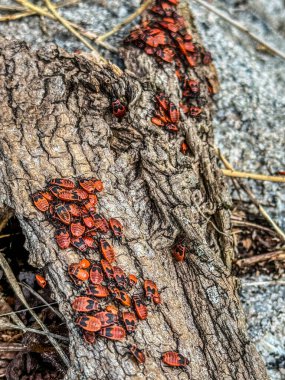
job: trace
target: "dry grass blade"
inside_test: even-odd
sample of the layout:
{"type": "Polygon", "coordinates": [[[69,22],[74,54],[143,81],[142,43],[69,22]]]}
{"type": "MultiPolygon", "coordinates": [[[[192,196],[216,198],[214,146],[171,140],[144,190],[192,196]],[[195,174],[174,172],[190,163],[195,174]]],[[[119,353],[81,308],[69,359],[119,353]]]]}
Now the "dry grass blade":
{"type": "Polygon", "coordinates": [[[97,51],[81,34],[70,25],[70,23],[61,16],[60,16],[55,7],[50,1],[51,0],[45,0],[45,3],[47,7],[56,19],[69,31],[81,41],[84,45],[90,49],[97,60],[99,62],[107,64],[107,62],[97,51]]]}
{"type": "MultiPolygon", "coordinates": [[[[273,220],[263,207],[260,204],[256,198],[247,186],[240,181],[239,183],[235,182],[234,182],[236,186],[240,186],[244,192],[246,192],[250,199],[252,203],[256,206],[259,211],[263,216],[272,226],[282,240],[283,241],[285,241],[285,234],[273,220]]],[[[219,159],[223,162],[224,166],[230,171],[234,171],[234,168],[224,156],[221,152],[219,148],[215,148],[216,155],[217,155],[219,159]]],[[[233,180],[236,181],[236,179],[233,180]]]]}
{"type": "Polygon", "coordinates": [[[11,305],[8,305],[4,298],[2,293],[0,293],[0,301],[1,305],[5,306],[6,310],[11,310],[10,312],[2,315],[0,315],[0,317],[4,316],[9,315],[14,322],[15,323],[19,326],[21,326],[24,330],[25,328],[25,326],[21,319],[18,317],[17,313],[12,310],[10,306],[11,305]]]}
{"type": "Polygon", "coordinates": [[[152,0],[146,0],[136,11],[120,23],[113,28],[113,29],[98,37],[96,41],[99,43],[103,42],[106,39],[112,35],[116,33],[121,29],[130,23],[142,13],[146,10],[149,5],[154,1],[152,0]]]}
{"type": "Polygon", "coordinates": [[[47,302],[44,298],[31,287],[28,284],[24,283],[19,283],[20,285],[25,287],[27,289],[36,297],[44,303],[42,304],[44,304],[52,310],[60,319],[64,320],[64,319],[60,312],[59,312],[51,306],[51,304],[47,302]]]}
{"type": "Polygon", "coordinates": [[[267,50],[283,59],[285,59],[285,53],[284,53],[270,45],[257,35],[253,33],[246,27],[240,23],[225,14],[212,5],[211,5],[206,2],[202,0],[193,0],[197,3],[201,5],[210,11],[229,23],[241,31],[245,33],[251,38],[258,42],[260,44],[264,46],[267,50]]]}
{"type": "Polygon", "coordinates": [[[1,217],[0,226],[0,232],[5,228],[8,222],[13,215],[13,212],[11,210],[7,210],[1,217]]]}
{"type": "Polygon", "coordinates": [[[260,174],[243,172],[227,169],[222,169],[223,174],[230,177],[241,178],[252,179],[257,180],[274,182],[285,183],[285,177],[275,176],[269,176],[260,174]]]}
{"type": "MultiPolygon", "coordinates": [[[[57,342],[52,336],[49,331],[45,325],[37,315],[37,314],[33,312],[30,307],[26,300],[18,283],[8,263],[2,253],[0,251],[0,264],[10,284],[16,295],[29,311],[36,321],[40,326],[44,332],[43,334],[47,335],[49,340],[56,350],[65,364],[69,367],[70,363],[69,360],[57,342]]],[[[21,327],[17,326],[18,329],[24,329],[21,327]]],[[[25,327],[27,331],[29,330],[25,327]]]]}
{"type": "MultiPolygon", "coordinates": [[[[57,302],[52,302],[54,303],[49,303],[32,307],[28,309],[24,308],[26,309],[16,310],[18,311],[13,311],[6,313],[0,314],[0,317],[9,316],[15,314],[15,315],[24,312],[31,310],[33,310],[43,308],[47,306],[58,304],[57,302]]],[[[1,302],[1,298],[0,300],[1,302]]]]}
{"type": "MultiPolygon", "coordinates": [[[[69,339],[66,337],[56,334],[52,333],[48,331],[44,331],[25,327],[25,329],[17,325],[16,325],[9,323],[1,323],[0,326],[0,330],[15,330],[13,329],[19,330],[23,330],[34,333],[46,336],[50,341],[53,345],[56,350],[58,351],[52,341],[56,342],[56,344],[59,348],[59,346],[55,339],[67,342],[69,342],[69,339]]],[[[66,358],[68,362],[66,362],[66,365],[69,366],[69,360],[66,358]]],[[[61,348],[60,349],[62,352],[61,348]]]]}
{"type": "Polygon", "coordinates": [[[20,343],[0,343],[0,352],[8,352],[10,351],[15,352],[26,351],[28,347],[20,343]]]}

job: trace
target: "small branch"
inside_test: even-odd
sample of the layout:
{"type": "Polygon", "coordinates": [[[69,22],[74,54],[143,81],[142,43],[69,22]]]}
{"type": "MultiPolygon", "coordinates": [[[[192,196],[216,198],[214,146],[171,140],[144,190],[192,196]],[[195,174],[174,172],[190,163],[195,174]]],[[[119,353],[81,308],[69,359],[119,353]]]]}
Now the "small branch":
{"type": "MultiPolygon", "coordinates": [[[[53,303],[49,303],[41,305],[36,306],[34,307],[30,307],[28,310],[27,308],[19,310],[6,313],[2,314],[0,314],[0,317],[9,316],[13,316],[11,315],[17,314],[31,310],[33,310],[46,307],[52,305],[59,304],[56,302],[51,302],[53,303]]],[[[0,298],[1,302],[3,301],[0,298]]]]}
{"type": "Polygon", "coordinates": [[[2,308],[6,307],[5,308],[12,311],[3,315],[0,315],[0,317],[3,316],[9,315],[13,321],[13,322],[19,326],[21,326],[24,330],[25,326],[22,320],[20,319],[15,311],[13,311],[9,304],[8,304],[4,298],[3,294],[1,292],[0,295],[0,303],[2,308]]]}
{"type": "Polygon", "coordinates": [[[242,259],[237,260],[235,263],[239,268],[249,267],[250,266],[254,266],[255,264],[270,260],[285,260],[285,252],[284,250],[280,250],[278,251],[270,252],[253,256],[248,258],[242,259]]]}
{"type": "Polygon", "coordinates": [[[154,1],[152,0],[146,0],[136,11],[120,23],[113,28],[113,29],[98,37],[96,41],[99,43],[103,42],[104,40],[108,38],[112,35],[116,33],[121,29],[130,23],[142,13],[146,10],[149,5],[154,1]]]}
{"type": "Polygon", "coordinates": [[[6,212],[3,212],[5,213],[1,216],[0,225],[0,232],[5,228],[7,224],[11,217],[12,217],[13,213],[11,210],[6,210],[6,212]]]}
{"type": "Polygon", "coordinates": [[[269,228],[253,223],[241,220],[238,220],[233,217],[231,219],[234,226],[238,226],[242,227],[243,226],[247,227],[251,227],[255,229],[259,229],[267,232],[273,234],[275,234],[275,232],[269,228]]]}
{"type": "Polygon", "coordinates": [[[210,11],[229,23],[241,31],[245,33],[251,38],[258,42],[260,44],[264,46],[269,51],[276,55],[285,60],[285,53],[284,53],[277,49],[272,46],[266,42],[260,37],[247,29],[245,26],[233,19],[228,16],[224,13],[219,10],[215,7],[202,0],[193,0],[197,3],[201,5],[210,11]]]}
{"type": "Polygon", "coordinates": [[[274,176],[269,176],[260,174],[243,172],[233,170],[223,169],[222,170],[223,174],[230,177],[241,178],[252,179],[264,181],[276,182],[281,183],[285,183],[285,179],[284,177],[274,176]]]}
{"type": "Polygon", "coordinates": [[[0,330],[12,330],[16,329],[17,330],[21,330],[30,332],[38,334],[47,336],[48,337],[50,341],[56,339],[61,340],[66,342],[70,342],[68,338],[57,334],[51,333],[48,331],[45,332],[45,331],[35,329],[27,327],[23,327],[9,323],[3,323],[1,322],[0,326],[0,330]]]}
{"type": "MultiPolygon", "coordinates": [[[[49,331],[45,325],[37,315],[37,314],[33,312],[30,307],[11,269],[8,263],[2,253],[0,251],[0,264],[6,276],[6,277],[15,293],[20,300],[26,307],[35,320],[43,330],[42,334],[47,335],[51,343],[54,347],[67,367],[71,366],[69,360],[55,339],[51,336],[49,331]]],[[[17,326],[18,329],[27,330],[26,327],[22,328],[17,326]]],[[[0,327],[4,326],[2,324],[0,327]]]]}
{"type": "Polygon", "coordinates": [[[243,287],[258,286],[281,286],[285,285],[285,281],[261,281],[257,282],[242,282],[241,286],[243,287]]]}
{"type": "MultiPolygon", "coordinates": [[[[262,207],[257,199],[253,194],[247,185],[243,184],[240,180],[239,185],[247,194],[252,202],[263,216],[272,226],[282,240],[283,241],[285,241],[285,235],[284,233],[273,220],[263,207],[262,207]]],[[[219,149],[215,147],[215,151],[217,155],[224,164],[226,168],[230,171],[234,171],[233,167],[229,162],[223,155],[219,149]]],[[[233,180],[236,181],[236,179],[233,180]]]]}
{"type": "Polygon", "coordinates": [[[28,347],[20,343],[0,343],[0,352],[17,352],[26,351],[28,347]]]}

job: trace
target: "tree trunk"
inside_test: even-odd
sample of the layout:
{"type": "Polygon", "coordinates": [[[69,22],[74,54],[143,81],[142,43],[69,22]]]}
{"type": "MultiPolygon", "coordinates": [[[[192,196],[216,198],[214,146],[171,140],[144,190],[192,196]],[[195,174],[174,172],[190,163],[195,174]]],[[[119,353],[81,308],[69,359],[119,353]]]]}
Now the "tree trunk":
{"type": "MultiPolygon", "coordinates": [[[[178,105],[180,92],[172,65],[160,66],[138,49],[129,48],[121,50],[127,70],[121,73],[111,65],[100,66],[90,55],[77,55],[69,54],[53,45],[34,51],[21,42],[0,39],[1,140],[1,203],[13,209],[23,228],[31,264],[38,268],[44,268],[49,283],[70,331],[70,353],[71,365],[64,379],[160,379],[189,378],[197,380],[254,379],[259,380],[268,379],[263,363],[247,335],[244,317],[236,290],[236,281],[231,275],[232,249],[229,212],[230,200],[221,173],[217,167],[213,146],[213,132],[211,122],[211,102],[206,90],[206,79],[213,81],[215,67],[203,68],[199,67],[192,72],[202,83],[202,94],[205,99],[205,115],[201,121],[183,120],[180,133],[173,138],[150,122],[154,107],[154,95],[159,91],[167,92],[178,105]],[[146,349],[147,359],[145,366],[140,367],[125,356],[126,343],[114,343],[99,339],[94,346],[86,345],[75,325],[70,302],[77,292],[67,273],[67,265],[80,259],[72,249],[60,251],[53,240],[54,229],[32,205],[30,195],[45,186],[48,179],[55,177],[89,177],[95,174],[105,183],[104,195],[100,198],[100,210],[108,217],[116,217],[124,223],[125,242],[118,249],[118,264],[129,273],[135,273],[140,278],[151,278],[163,289],[163,304],[157,309],[151,309],[148,321],[141,322],[134,337],[127,339],[146,349]],[[161,351],[178,350],[191,360],[185,372],[163,366],[160,361],[161,351]],[[171,248],[179,233],[186,237],[190,250],[185,262],[174,263],[171,253],[171,248]],[[127,99],[129,113],[120,123],[114,118],[110,110],[111,97],[127,99]],[[192,154],[184,157],[180,152],[180,144],[185,135],[192,154]]],[[[198,37],[192,25],[192,31],[197,42],[198,37]]],[[[188,16],[188,9],[183,8],[184,16],[188,16]]]]}

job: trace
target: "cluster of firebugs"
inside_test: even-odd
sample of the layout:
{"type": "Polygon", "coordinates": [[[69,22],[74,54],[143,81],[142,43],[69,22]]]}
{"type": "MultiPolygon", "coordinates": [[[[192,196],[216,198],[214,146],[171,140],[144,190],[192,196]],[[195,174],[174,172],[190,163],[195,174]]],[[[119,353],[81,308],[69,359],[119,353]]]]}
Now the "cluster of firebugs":
{"type": "MultiPolygon", "coordinates": [[[[111,235],[118,243],[122,243],[123,233],[122,223],[113,217],[108,220],[96,211],[98,201],[97,194],[103,190],[103,183],[97,178],[79,179],[77,184],[74,180],[57,178],[50,181],[48,187],[32,196],[34,204],[55,225],[55,239],[60,249],[66,249],[71,246],[81,253],[99,253],[100,261],[83,258],[80,262],[71,264],[68,269],[69,274],[76,286],[86,285],[83,292],[72,301],[72,308],[77,313],[76,324],[82,329],[83,337],[87,343],[94,344],[98,336],[115,341],[123,341],[127,335],[135,332],[138,320],[144,320],[148,317],[147,301],[157,305],[161,303],[161,297],[156,285],[153,281],[146,279],[143,284],[144,292],[133,294],[139,281],[134,274],[126,275],[123,269],[115,265],[115,248],[104,236],[111,235]]],[[[176,75],[182,88],[182,100],[180,107],[187,116],[198,118],[203,111],[200,107],[200,85],[197,80],[189,77],[186,70],[201,63],[210,64],[212,55],[192,42],[192,36],[187,32],[184,19],[176,11],[179,0],[158,0],[150,10],[154,18],[143,22],[141,26],[133,30],[124,42],[132,43],[149,55],[153,55],[158,63],[175,63],[176,75]]],[[[177,133],[181,113],[178,108],[164,93],[155,95],[156,107],[151,122],[171,133],[177,133]]],[[[162,354],[162,362],[171,367],[186,367],[190,361],[178,352],[170,351],[162,354]]],[[[118,99],[112,99],[111,106],[113,115],[121,120],[127,112],[127,106],[118,99]]],[[[188,249],[181,238],[173,248],[173,256],[176,261],[183,261],[188,249]]],[[[135,345],[128,345],[128,350],[139,363],[145,363],[145,353],[135,345]]],[[[46,281],[39,273],[36,277],[39,286],[46,287],[46,281]]],[[[182,153],[186,154],[189,148],[184,140],[180,148],[182,153]]]]}
{"type": "MultiPolygon", "coordinates": [[[[145,320],[148,316],[147,302],[157,305],[161,304],[161,296],[156,285],[152,280],[146,279],[143,283],[143,292],[137,292],[136,288],[139,283],[138,279],[134,274],[126,275],[123,269],[115,265],[115,248],[109,241],[112,237],[119,245],[123,240],[123,227],[120,221],[114,218],[107,219],[97,212],[98,195],[103,189],[103,184],[98,178],[82,178],[77,181],[61,178],[56,178],[49,181],[47,188],[32,195],[33,202],[36,208],[44,213],[46,217],[55,227],[55,240],[60,249],[66,249],[72,246],[76,250],[82,254],[87,254],[89,259],[83,258],[79,262],[69,265],[68,272],[75,285],[84,289],[72,302],[71,306],[78,315],[75,321],[82,331],[83,337],[87,343],[94,344],[98,336],[115,341],[123,341],[127,335],[135,332],[139,320],[145,320]],[[92,259],[96,255],[96,259],[92,259]]],[[[169,366],[182,367],[189,364],[188,360],[177,352],[170,351],[162,354],[162,361],[169,366]]],[[[145,353],[135,345],[127,345],[128,351],[140,364],[145,362],[145,353]]],[[[38,284],[42,287],[46,287],[46,279],[37,273],[36,277],[38,284]]]]}

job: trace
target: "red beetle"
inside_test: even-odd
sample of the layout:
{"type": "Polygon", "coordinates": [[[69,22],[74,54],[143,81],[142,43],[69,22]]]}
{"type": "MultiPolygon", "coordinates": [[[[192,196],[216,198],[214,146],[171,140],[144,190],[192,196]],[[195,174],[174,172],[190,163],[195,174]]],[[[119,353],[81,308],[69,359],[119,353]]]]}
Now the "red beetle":
{"type": "Polygon", "coordinates": [[[101,265],[104,272],[108,280],[112,280],[114,278],[114,274],[112,265],[106,260],[102,259],[101,261],[101,265]]]}
{"type": "Polygon", "coordinates": [[[117,321],[119,320],[117,315],[110,312],[105,311],[101,311],[101,312],[95,314],[96,318],[98,318],[101,322],[102,329],[104,327],[105,327],[113,325],[119,322],[117,321]]]}
{"type": "Polygon", "coordinates": [[[169,106],[169,102],[168,98],[165,94],[161,93],[158,95],[156,95],[156,99],[161,107],[166,111],[168,111],[169,106]]]}
{"type": "Polygon", "coordinates": [[[85,269],[89,268],[91,264],[90,261],[85,258],[83,258],[78,264],[79,267],[83,269],[85,269]]]}
{"type": "Polygon", "coordinates": [[[87,247],[92,248],[90,249],[96,250],[98,248],[98,244],[96,240],[93,236],[83,236],[83,240],[87,247]]]}
{"type": "Polygon", "coordinates": [[[179,111],[175,105],[174,103],[170,102],[169,105],[169,114],[171,122],[175,124],[179,122],[180,115],[179,111]]]}
{"type": "Polygon", "coordinates": [[[182,153],[182,154],[186,155],[189,150],[189,148],[185,140],[181,143],[180,150],[182,153]]]}
{"type": "Polygon", "coordinates": [[[88,247],[87,246],[83,238],[81,237],[77,237],[79,238],[71,238],[71,245],[72,245],[77,249],[82,252],[86,252],[88,247]]]}
{"type": "Polygon", "coordinates": [[[151,122],[155,125],[161,127],[165,126],[165,122],[159,117],[155,117],[157,116],[151,118],[151,122]]]}
{"type": "Polygon", "coordinates": [[[52,185],[54,185],[68,189],[72,189],[76,186],[75,185],[73,181],[69,179],[59,178],[53,178],[55,179],[51,179],[49,183],[52,185]]]}
{"type": "Polygon", "coordinates": [[[167,365],[173,367],[185,367],[190,364],[189,360],[182,355],[177,352],[174,352],[170,351],[162,354],[162,362],[167,365]]]}
{"type": "Polygon", "coordinates": [[[55,207],[55,212],[56,214],[62,223],[69,225],[71,221],[71,217],[70,214],[67,209],[63,203],[58,203],[55,207]]]}
{"type": "Polygon", "coordinates": [[[136,285],[138,281],[137,277],[133,274],[131,274],[128,276],[129,284],[131,287],[132,287],[136,285]]]}
{"type": "Polygon", "coordinates": [[[70,264],[68,268],[68,272],[72,278],[73,276],[75,277],[79,280],[82,281],[86,281],[89,279],[89,275],[88,271],[79,267],[78,264],[70,264]]]}
{"type": "Polygon", "coordinates": [[[98,214],[92,214],[93,219],[95,224],[94,228],[99,232],[103,233],[107,233],[109,231],[109,227],[107,222],[105,218],[102,215],[98,214]]]}
{"type": "Polygon", "coordinates": [[[38,274],[36,274],[35,277],[38,284],[41,288],[45,288],[47,283],[44,277],[38,274]]]}
{"type": "Polygon", "coordinates": [[[71,242],[69,233],[66,227],[63,226],[56,229],[55,236],[56,241],[58,245],[61,249],[66,249],[70,246],[70,242],[71,242]]]}
{"type": "Polygon", "coordinates": [[[50,188],[49,186],[49,191],[57,198],[59,198],[59,195],[65,190],[59,186],[51,186],[50,188]]]}
{"type": "Polygon", "coordinates": [[[94,227],[95,225],[95,223],[93,219],[90,215],[86,213],[87,214],[83,214],[82,217],[83,222],[86,226],[86,227],[90,229],[94,227]]]}
{"type": "Polygon", "coordinates": [[[77,318],[75,323],[85,330],[92,332],[99,331],[101,328],[101,323],[99,319],[93,316],[85,315],[84,315],[77,318]]]}
{"type": "Polygon", "coordinates": [[[57,197],[62,200],[68,202],[80,201],[81,199],[78,194],[75,190],[64,190],[62,188],[60,192],[58,192],[57,197]]]}
{"type": "Polygon", "coordinates": [[[83,189],[89,193],[94,193],[96,189],[95,186],[94,181],[89,179],[81,179],[80,181],[79,179],[79,184],[83,189]]]}
{"type": "Polygon", "coordinates": [[[172,254],[175,260],[179,262],[184,260],[185,258],[186,250],[186,246],[181,243],[180,243],[176,245],[175,246],[173,250],[172,254]]]}
{"type": "Polygon", "coordinates": [[[124,291],[122,291],[116,288],[112,288],[114,289],[109,289],[112,296],[119,302],[124,306],[129,307],[131,306],[131,297],[124,291]]]}
{"type": "Polygon", "coordinates": [[[43,196],[44,195],[40,193],[36,193],[32,195],[33,201],[34,204],[36,208],[42,212],[45,212],[49,210],[49,203],[47,199],[43,196]]]}
{"type": "Polygon", "coordinates": [[[118,315],[119,311],[117,307],[114,305],[110,304],[106,306],[105,309],[105,310],[114,314],[118,315]]]}
{"type": "Polygon", "coordinates": [[[144,287],[146,299],[149,301],[154,300],[155,297],[157,301],[159,297],[159,294],[157,286],[153,281],[147,279],[147,280],[144,281],[144,287]]]}
{"type": "Polygon", "coordinates": [[[77,204],[71,203],[67,204],[65,206],[72,216],[76,217],[80,217],[82,213],[82,212],[80,208],[77,204]]]}
{"type": "Polygon", "coordinates": [[[84,200],[88,199],[88,193],[84,190],[79,188],[77,189],[72,190],[72,193],[77,194],[80,200],[84,200]]]}
{"type": "Polygon", "coordinates": [[[191,93],[190,94],[191,97],[197,97],[199,95],[200,91],[200,84],[199,82],[195,80],[189,80],[191,79],[187,80],[187,84],[189,88],[191,93]]]}
{"type": "Polygon", "coordinates": [[[86,290],[86,294],[88,295],[92,295],[98,298],[105,298],[109,296],[109,292],[107,288],[104,286],[100,284],[90,284],[86,290]]]}
{"type": "Polygon", "coordinates": [[[41,191],[40,193],[46,200],[51,202],[52,200],[53,202],[54,198],[52,195],[49,191],[41,191]]]}
{"type": "Polygon", "coordinates": [[[93,332],[89,332],[91,331],[84,330],[83,333],[83,339],[84,339],[86,343],[91,344],[95,344],[96,340],[96,334],[93,332]]]}
{"type": "Polygon", "coordinates": [[[112,102],[112,112],[114,116],[120,119],[124,117],[127,111],[127,109],[125,105],[121,103],[122,102],[118,99],[117,99],[112,102]]]}
{"type": "Polygon", "coordinates": [[[99,192],[103,191],[104,187],[103,182],[100,180],[93,178],[92,179],[93,183],[94,182],[95,191],[98,192],[99,192]]]}
{"type": "Polygon", "coordinates": [[[109,221],[110,227],[115,237],[120,243],[122,242],[123,232],[123,227],[121,223],[116,219],[111,217],[109,221]]]}
{"type": "Polygon", "coordinates": [[[108,339],[113,340],[120,341],[126,338],[126,332],[123,327],[115,325],[116,326],[106,327],[101,329],[98,334],[108,339]]]}
{"type": "Polygon", "coordinates": [[[102,283],[104,278],[102,269],[100,265],[96,263],[97,264],[93,264],[90,270],[90,279],[91,283],[97,285],[102,283]]]}
{"type": "Polygon", "coordinates": [[[138,362],[138,363],[142,364],[145,363],[145,359],[146,360],[144,352],[142,350],[138,349],[136,345],[128,345],[127,347],[129,351],[138,362]]]}
{"type": "Polygon", "coordinates": [[[202,108],[194,106],[190,106],[189,109],[189,113],[191,117],[198,117],[202,112],[203,111],[202,108]]]}
{"type": "Polygon", "coordinates": [[[121,289],[126,289],[127,285],[127,278],[124,272],[121,268],[117,266],[113,266],[114,278],[120,290],[121,289]]]}
{"type": "Polygon", "coordinates": [[[110,245],[108,241],[104,239],[100,239],[100,246],[101,252],[105,260],[106,260],[110,263],[112,263],[115,259],[115,253],[114,248],[110,245]]]}
{"type": "Polygon", "coordinates": [[[85,230],[85,226],[82,224],[80,220],[76,220],[70,224],[70,230],[72,235],[76,237],[80,237],[84,234],[85,230]]]}
{"type": "MultiPolygon", "coordinates": [[[[97,202],[98,204],[98,199],[96,195],[97,194],[89,194],[88,199],[90,203],[94,206],[96,206],[97,202]]],[[[96,182],[95,183],[96,185],[96,182]]]]}
{"type": "Polygon", "coordinates": [[[89,297],[83,296],[78,296],[80,297],[76,297],[72,303],[72,306],[73,310],[80,312],[98,311],[99,309],[99,305],[98,301],[93,299],[89,297]]]}
{"type": "Polygon", "coordinates": [[[140,320],[144,320],[147,319],[148,314],[146,305],[145,305],[140,297],[141,296],[135,295],[133,297],[133,302],[135,311],[137,316],[140,320]]]}
{"type": "Polygon", "coordinates": [[[175,124],[174,124],[169,123],[165,125],[165,129],[169,132],[172,132],[177,133],[179,129],[178,128],[175,124]]]}
{"type": "Polygon", "coordinates": [[[135,315],[135,313],[131,312],[123,312],[122,314],[122,318],[125,325],[126,331],[129,333],[133,333],[136,329],[137,323],[137,319],[135,315]]]}

